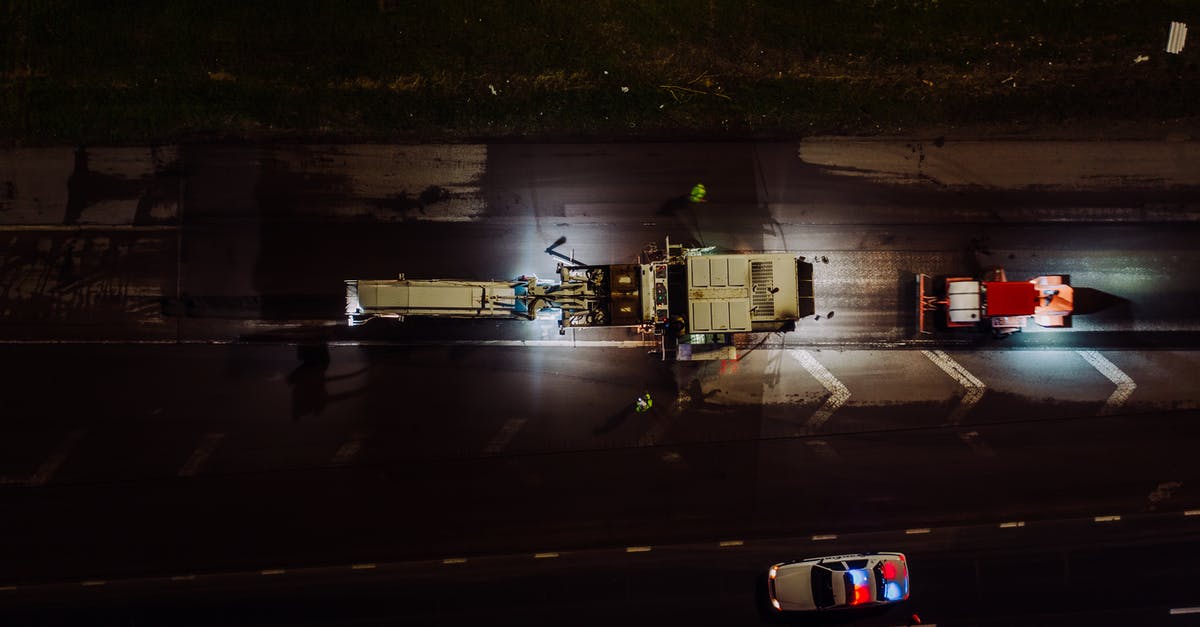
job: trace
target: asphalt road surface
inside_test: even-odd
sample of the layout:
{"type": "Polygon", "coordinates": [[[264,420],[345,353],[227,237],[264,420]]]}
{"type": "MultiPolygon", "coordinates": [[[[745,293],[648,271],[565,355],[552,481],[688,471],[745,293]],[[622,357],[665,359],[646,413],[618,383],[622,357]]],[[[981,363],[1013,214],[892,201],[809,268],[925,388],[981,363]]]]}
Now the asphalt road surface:
{"type": "Polygon", "coordinates": [[[1200,472],[1193,459],[1200,403],[1197,247],[1200,189],[1195,142],[877,142],[822,140],[796,144],[397,146],[179,146],[165,149],[11,150],[0,164],[6,194],[0,201],[0,368],[5,402],[0,427],[0,609],[14,624],[204,622],[275,624],[339,622],[606,624],[616,621],[752,624],[765,620],[755,577],[774,560],[867,549],[905,550],[914,562],[912,608],[845,619],[847,624],[905,624],[910,609],[936,624],[1189,624],[1199,603],[1185,570],[1196,556],[1200,472]],[[648,242],[683,241],[740,250],[789,250],[813,262],[817,313],[791,334],[744,337],[737,362],[664,364],[634,332],[581,330],[560,337],[553,322],[378,321],[352,330],[341,324],[343,278],[506,278],[555,270],[543,248],[565,234],[565,251],[590,263],[628,263],[648,242]],[[970,275],[999,264],[1014,278],[1067,273],[1079,292],[1076,316],[1066,330],[1031,330],[999,342],[975,333],[916,333],[914,274],[970,275]],[[681,197],[698,180],[710,188],[709,203],[689,204],[681,197]],[[652,413],[634,414],[632,398],[649,390],[657,401],[652,413]]]}

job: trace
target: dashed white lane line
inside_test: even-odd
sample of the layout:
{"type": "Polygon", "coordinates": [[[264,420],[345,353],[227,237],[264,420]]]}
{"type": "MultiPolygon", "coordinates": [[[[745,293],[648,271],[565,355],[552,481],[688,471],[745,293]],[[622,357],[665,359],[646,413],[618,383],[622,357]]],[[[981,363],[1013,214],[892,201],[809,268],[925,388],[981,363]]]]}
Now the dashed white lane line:
{"type": "Polygon", "coordinates": [[[357,430],[352,433],[347,441],[342,444],[336,452],[331,461],[332,465],[339,466],[349,464],[360,451],[366,439],[367,435],[365,431],[361,430],[357,430]]]}
{"type": "Polygon", "coordinates": [[[948,419],[949,424],[954,425],[960,424],[963,418],[979,401],[983,396],[987,387],[977,378],[943,351],[937,350],[923,350],[922,354],[959,383],[966,391],[958,406],[951,413],[948,419]]]}
{"type": "Polygon", "coordinates": [[[1076,352],[1092,365],[1102,374],[1117,386],[1104,405],[1099,411],[1099,415],[1109,415],[1117,412],[1129,398],[1136,388],[1136,383],[1113,363],[1096,351],[1080,350],[1076,352]]]}
{"type": "Polygon", "coordinates": [[[849,390],[820,363],[816,359],[809,351],[802,350],[790,351],[793,358],[815,378],[830,394],[822,406],[809,418],[807,426],[810,433],[820,428],[829,420],[833,413],[845,403],[851,395],[849,390]]]}
{"type": "Polygon", "coordinates": [[[87,432],[83,429],[71,430],[58,448],[53,451],[28,480],[27,485],[32,486],[42,486],[49,482],[60,467],[65,461],[78,442],[87,432]]]}
{"type": "Polygon", "coordinates": [[[224,433],[210,433],[204,435],[200,443],[189,458],[180,469],[178,473],[179,476],[195,476],[198,472],[200,468],[212,453],[223,438],[224,433]]]}
{"type": "Polygon", "coordinates": [[[496,454],[503,450],[527,421],[527,418],[510,418],[496,435],[492,439],[484,449],[484,453],[491,455],[496,454]]]}

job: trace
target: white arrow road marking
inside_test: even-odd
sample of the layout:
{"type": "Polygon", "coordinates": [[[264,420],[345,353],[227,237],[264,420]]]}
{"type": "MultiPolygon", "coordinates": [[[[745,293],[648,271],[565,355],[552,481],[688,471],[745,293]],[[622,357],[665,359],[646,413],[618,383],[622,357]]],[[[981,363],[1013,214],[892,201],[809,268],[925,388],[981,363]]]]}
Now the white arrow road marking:
{"type": "Polygon", "coordinates": [[[56,450],[48,457],[28,480],[27,485],[32,486],[39,486],[44,485],[53,478],[58,469],[66,459],[78,441],[82,438],[86,430],[78,429],[70,432],[56,450]]]}
{"type": "Polygon", "coordinates": [[[201,466],[215,449],[224,436],[224,433],[210,433],[203,436],[201,442],[184,465],[179,469],[178,476],[195,476],[198,472],[201,466]]]}
{"type": "Polygon", "coordinates": [[[331,465],[345,465],[351,462],[361,449],[366,437],[366,432],[362,430],[356,430],[351,434],[350,438],[339,447],[331,461],[331,465]]]}
{"type": "Polygon", "coordinates": [[[965,388],[966,392],[958,405],[947,419],[951,425],[958,425],[969,411],[976,405],[983,396],[987,387],[977,378],[943,351],[938,350],[934,351],[923,350],[922,353],[936,365],[954,379],[965,388]]]}
{"type": "Polygon", "coordinates": [[[809,351],[800,350],[790,352],[798,363],[823,385],[830,394],[822,406],[809,418],[807,426],[810,433],[815,431],[824,425],[836,410],[842,406],[850,397],[850,391],[823,366],[813,356],[809,351]]]}
{"type": "Polygon", "coordinates": [[[1137,387],[1134,381],[1114,364],[1096,351],[1088,351],[1080,350],[1076,352],[1092,365],[1102,374],[1117,386],[1104,405],[1099,411],[1099,415],[1111,415],[1121,408],[1137,387]]]}
{"type": "Polygon", "coordinates": [[[528,418],[512,418],[505,424],[484,449],[484,454],[496,454],[505,448],[515,435],[526,422],[528,418]]]}
{"type": "MultiPolygon", "coordinates": [[[[968,412],[982,399],[987,388],[981,381],[943,351],[937,350],[933,351],[923,350],[922,353],[936,365],[959,383],[965,390],[964,396],[948,417],[948,424],[955,426],[959,425],[968,412]]],[[[959,432],[959,438],[977,454],[986,457],[994,457],[995,453],[977,431],[959,432]]]]}

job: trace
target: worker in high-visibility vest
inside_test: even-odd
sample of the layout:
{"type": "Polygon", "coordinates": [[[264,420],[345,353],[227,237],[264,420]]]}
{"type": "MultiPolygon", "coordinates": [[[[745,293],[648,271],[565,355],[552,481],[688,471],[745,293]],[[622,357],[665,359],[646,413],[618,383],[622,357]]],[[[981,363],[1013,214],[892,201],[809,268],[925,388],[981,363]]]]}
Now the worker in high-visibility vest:
{"type": "Polygon", "coordinates": [[[643,396],[636,397],[635,408],[638,413],[643,413],[649,410],[652,406],[652,400],[650,394],[648,392],[643,396]]]}
{"type": "Polygon", "coordinates": [[[705,186],[701,183],[697,183],[692,189],[689,197],[691,202],[697,203],[701,202],[705,202],[707,192],[705,186]]]}

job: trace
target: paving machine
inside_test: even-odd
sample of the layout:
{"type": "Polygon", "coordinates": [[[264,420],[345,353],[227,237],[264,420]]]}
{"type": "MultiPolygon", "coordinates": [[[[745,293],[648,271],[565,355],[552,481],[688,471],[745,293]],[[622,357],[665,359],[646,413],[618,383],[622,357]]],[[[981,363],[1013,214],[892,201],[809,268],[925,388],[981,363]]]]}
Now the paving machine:
{"type": "Polygon", "coordinates": [[[395,280],[345,280],[347,321],[353,327],[381,317],[403,320],[409,316],[450,318],[535,319],[541,314],[558,316],[560,334],[577,327],[634,327],[644,334],[658,336],[663,357],[683,360],[733,358],[732,333],[790,331],[798,320],[813,313],[812,264],[789,253],[718,253],[712,248],[689,248],[666,241],[665,248],[649,245],[634,264],[588,265],[555,250],[566,241],[564,236],[544,251],[559,259],[554,280],[544,280],[528,274],[511,280],[408,279],[402,274],[395,280]]]}

